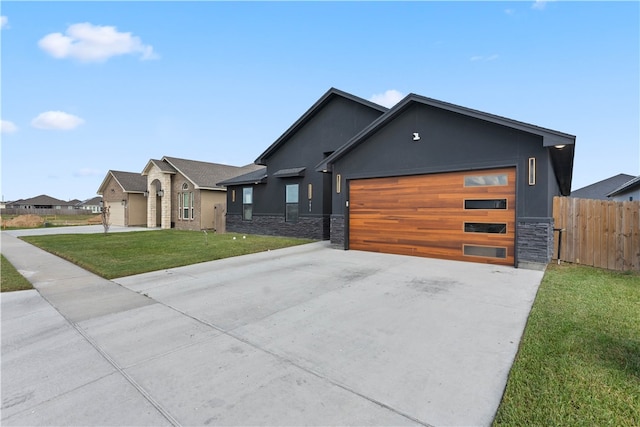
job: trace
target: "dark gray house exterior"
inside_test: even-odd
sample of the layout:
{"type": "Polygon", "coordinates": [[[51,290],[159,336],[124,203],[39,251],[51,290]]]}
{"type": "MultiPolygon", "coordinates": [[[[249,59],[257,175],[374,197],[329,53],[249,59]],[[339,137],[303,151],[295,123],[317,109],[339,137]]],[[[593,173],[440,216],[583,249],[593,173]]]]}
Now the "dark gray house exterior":
{"type": "Polygon", "coordinates": [[[255,164],[266,166],[264,170],[256,171],[219,183],[227,187],[227,207],[226,226],[228,231],[270,235],[276,235],[325,239],[330,237],[330,216],[332,211],[331,178],[329,174],[316,173],[314,167],[385,112],[386,108],[333,88],[328,91],[280,137],[256,159],[255,164]]]}
{"type": "Polygon", "coordinates": [[[325,102],[325,108],[299,121],[258,159],[257,163],[267,166],[266,177],[257,183],[229,181],[228,204],[228,230],[329,238],[335,247],[528,267],[548,264],[553,250],[552,200],[554,196],[570,194],[575,136],[416,95],[411,93],[389,111],[332,89],[319,102],[325,102]],[[299,183],[297,205],[299,215],[298,224],[304,224],[302,212],[314,225],[284,230],[287,183],[299,183]],[[241,192],[247,187],[253,190],[253,217],[242,221],[241,192]],[[322,190],[321,195],[308,196],[307,184],[322,190]],[[255,221],[265,214],[272,219],[267,222],[255,221]],[[322,223],[322,234],[307,232],[311,229],[319,229],[322,223]],[[353,112],[360,111],[356,125],[353,112]],[[280,218],[279,227],[274,227],[275,218],[280,218]],[[348,131],[344,130],[346,123],[352,124],[348,131]]]}
{"type": "Polygon", "coordinates": [[[578,198],[605,200],[610,200],[609,194],[626,184],[634,178],[634,175],[622,174],[616,175],[581,188],[572,191],[569,197],[578,198]]]}

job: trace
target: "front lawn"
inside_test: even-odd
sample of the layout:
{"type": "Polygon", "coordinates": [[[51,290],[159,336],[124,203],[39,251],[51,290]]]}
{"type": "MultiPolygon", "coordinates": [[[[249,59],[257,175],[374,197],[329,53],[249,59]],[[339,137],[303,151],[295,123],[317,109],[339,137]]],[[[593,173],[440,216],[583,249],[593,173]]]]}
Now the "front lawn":
{"type": "Polygon", "coordinates": [[[235,234],[221,234],[176,230],[168,230],[99,234],[75,234],[22,237],[26,241],[76,264],[107,279],[143,273],[247,254],[282,248],[312,242],[312,240],[303,239],[235,234]]]}
{"type": "Polygon", "coordinates": [[[640,275],[614,272],[589,267],[565,264],[560,266],[553,264],[547,269],[536,298],[494,425],[531,426],[640,426],[640,275]]]}
{"type": "Polygon", "coordinates": [[[2,255],[0,255],[1,264],[0,265],[0,292],[7,292],[32,289],[33,288],[30,282],[18,272],[12,264],[2,255]]]}

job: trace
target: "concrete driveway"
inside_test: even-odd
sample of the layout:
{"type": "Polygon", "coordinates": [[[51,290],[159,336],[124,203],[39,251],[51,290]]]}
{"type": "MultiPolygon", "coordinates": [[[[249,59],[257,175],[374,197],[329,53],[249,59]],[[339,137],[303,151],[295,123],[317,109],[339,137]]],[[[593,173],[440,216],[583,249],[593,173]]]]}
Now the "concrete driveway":
{"type": "Polygon", "coordinates": [[[500,401],[525,323],[543,272],[451,261],[331,249],[323,242],[107,281],[3,233],[2,251],[39,289],[2,295],[2,425],[489,425],[500,401]]]}

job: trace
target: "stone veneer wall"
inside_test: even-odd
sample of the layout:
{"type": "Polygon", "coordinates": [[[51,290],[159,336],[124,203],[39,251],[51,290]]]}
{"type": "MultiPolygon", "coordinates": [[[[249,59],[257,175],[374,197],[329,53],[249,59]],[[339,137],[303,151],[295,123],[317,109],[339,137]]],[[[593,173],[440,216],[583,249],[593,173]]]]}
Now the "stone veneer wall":
{"type": "Polygon", "coordinates": [[[518,218],[516,221],[516,256],[518,267],[530,268],[535,265],[546,266],[551,260],[553,256],[554,242],[554,223],[553,218],[518,218]]]}
{"type": "Polygon", "coordinates": [[[226,220],[226,231],[228,232],[291,237],[298,237],[319,240],[323,240],[323,217],[300,217],[298,221],[294,223],[285,221],[283,216],[272,216],[254,215],[252,221],[243,221],[241,215],[227,213],[226,220]]]}
{"type": "Polygon", "coordinates": [[[345,219],[344,215],[331,215],[330,222],[330,241],[332,246],[336,248],[345,249],[345,219]]]}

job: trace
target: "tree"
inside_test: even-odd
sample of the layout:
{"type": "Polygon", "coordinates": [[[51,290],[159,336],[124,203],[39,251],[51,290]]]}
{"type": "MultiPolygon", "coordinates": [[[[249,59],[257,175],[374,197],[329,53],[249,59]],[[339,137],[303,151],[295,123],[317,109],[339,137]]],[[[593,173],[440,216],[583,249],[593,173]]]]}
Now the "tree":
{"type": "Polygon", "coordinates": [[[107,234],[109,230],[111,224],[110,221],[110,208],[107,204],[107,206],[103,206],[101,209],[101,216],[102,224],[104,228],[104,233],[107,234]]]}

